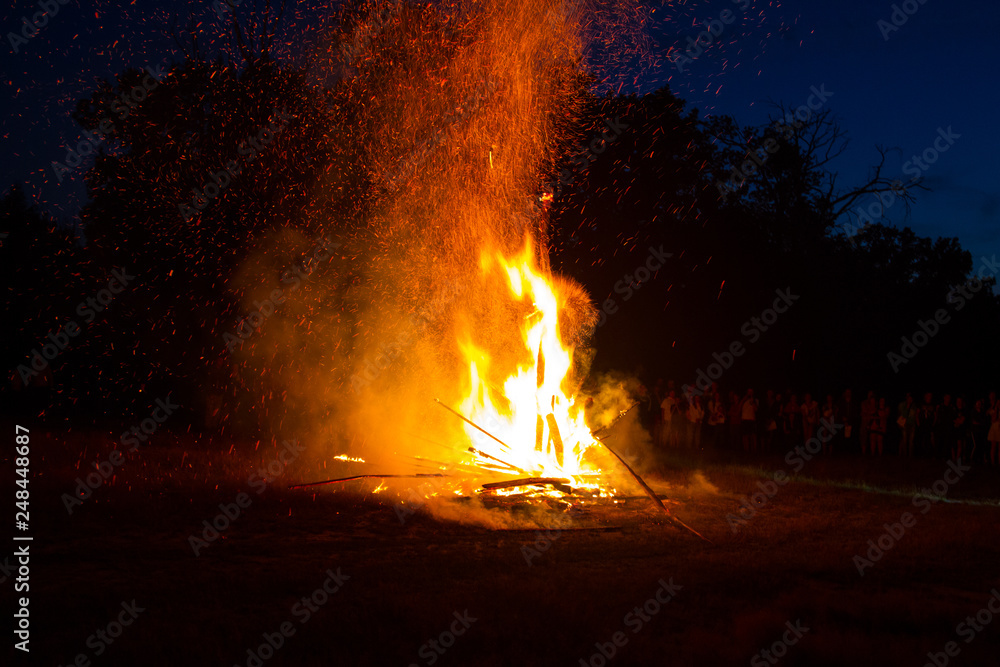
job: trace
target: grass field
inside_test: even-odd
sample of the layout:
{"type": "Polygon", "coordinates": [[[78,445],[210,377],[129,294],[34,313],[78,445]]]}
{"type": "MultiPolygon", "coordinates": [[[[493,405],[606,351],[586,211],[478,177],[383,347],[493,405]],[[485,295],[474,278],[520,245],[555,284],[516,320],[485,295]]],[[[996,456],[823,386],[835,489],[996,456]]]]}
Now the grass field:
{"type": "MultiPolygon", "coordinates": [[[[317,471],[292,467],[258,494],[247,482],[254,469],[219,442],[207,447],[184,437],[131,454],[108,483],[68,514],[61,494],[72,492],[80,461],[101,460],[112,448],[89,434],[35,434],[32,441],[31,658],[12,650],[14,664],[65,665],[581,665],[925,665],[929,651],[955,665],[998,665],[1000,618],[976,617],[1000,582],[1000,474],[975,467],[947,487],[948,502],[914,502],[914,494],[946,476],[944,461],[815,459],[736,525],[741,500],[768,486],[776,470],[790,471],[780,457],[668,456],[648,475],[675,515],[713,541],[712,545],[670,525],[639,493],[613,506],[585,506],[569,513],[571,524],[544,537],[534,530],[496,530],[440,520],[421,511],[400,521],[391,496],[370,494],[377,482],[367,480],[311,492],[286,490],[285,483],[316,478],[317,471]],[[251,501],[196,557],[189,539],[243,491],[251,501]],[[912,518],[881,557],[860,574],[855,560],[908,512],[912,518]],[[110,644],[97,637],[134,600],[134,618],[110,644]],[[273,656],[259,662],[249,655],[284,625],[286,632],[273,656]],[[312,609],[300,602],[326,584],[337,592],[312,596],[312,609]],[[958,624],[971,615],[979,630],[958,624]]],[[[261,463],[274,458],[274,452],[257,454],[261,463]]],[[[13,573],[1,585],[10,590],[13,573]]]]}

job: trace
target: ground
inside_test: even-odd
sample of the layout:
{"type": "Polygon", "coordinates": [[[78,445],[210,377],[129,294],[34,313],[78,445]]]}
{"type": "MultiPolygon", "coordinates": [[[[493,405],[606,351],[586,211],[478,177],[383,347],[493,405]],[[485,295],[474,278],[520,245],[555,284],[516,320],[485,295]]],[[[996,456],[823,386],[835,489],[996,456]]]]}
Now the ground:
{"type": "MultiPolygon", "coordinates": [[[[285,489],[285,482],[299,481],[294,466],[258,495],[230,450],[206,451],[192,438],[180,437],[129,455],[113,479],[68,513],[61,494],[72,492],[80,461],[99,461],[112,450],[108,440],[89,434],[33,434],[30,569],[31,653],[4,664],[70,665],[130,665],[581,665],[923,665],[936,653],[939,664],[995,665],[1000,645],[1000,620],[955,628],[985,607],[1000,582],[1000,474],[981,467],[949,475],[948,501],[914,505],[914,493],[942,478],[950,468],[945,461],[864,460],[839,456],[807,462],[793,482],[768,486],[775,471],[791,471],[780,455],[748,457],[699,454],[664,456],[649,475],[675,515],[710,539],[711,544],[675,527],[638,492],[616,506],[573,511],[571,527],[541,535],[533,530],[495,530],[438,520],[422,511],[400,518],[391,498],[371,494],[374,481],[302,492],[285,489]],[[251,501],[218,539],[200,547],[197,557],[189,539],[243,491],[251,501]],[[761,488],[774,492],[745,522],[737,522],[740,500],[761,488]],[[867,565],[855,561],[908,512],[913,516],[883,540],[884,555],[867,565]],[[92,635],[120,616],[132,623],[108,644],[92,635]],[[253,656],[268,634],[281,647],[259,663],[253,656]],[[312,612],[298,601],[317,592],[312,612]],[[942,653],[952,641],[956,659],[942,653]],[[283,625],[290,636],[275,640],[283,625]]],[[[0,586],[12,587],[13,573],[0,586]]]]}

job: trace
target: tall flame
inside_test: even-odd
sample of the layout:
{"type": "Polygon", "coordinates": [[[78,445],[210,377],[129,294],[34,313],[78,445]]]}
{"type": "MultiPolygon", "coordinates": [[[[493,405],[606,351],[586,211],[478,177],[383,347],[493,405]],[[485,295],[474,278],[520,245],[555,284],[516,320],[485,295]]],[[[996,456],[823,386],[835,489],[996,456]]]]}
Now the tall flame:
{"type": "Polygon", "coordinates": [[[521,327],[523,349],[505,357],[515,360],[516,367],[499,387],[489,379],[503,374],[507,369],[497,368],[498,362],[470,340],[461,345],[469,370],[470,389],[461,406],[463,413],[505,444],[485,436],[473,426],[466,425],[466,431],[480,453],[478,463],[484,467],[495,466],[498,459],[535,476],[571,478],[579,485],[587,485],[581,476],[600,472],[584,460],[584,451],[597,443],[585,421],[583,410],[574,397],[566,394],[566,386],[573,362],[573,350],[561,338],[559,314],[562,303],[554,282],[537,268],[534,242],[529,235],[521,252],[508,260],[501,252],[483,253],[480,266],[484,274],[499,271],[505,274],[510,299],[524,306],[521,327]]]}
{"type": "MultiPolygon", "coordinates": [[[[612,0],[610,4],[555,0],[458,0],[450,4],[366,0],[367,11],[345,24],[336,49],[322,54],[342,82],[336,94],[355,119],[330,146],[338,161],[318,182],[322,215],[350,212],[345,228],[340,268],[312,274],[308,288],[295,294],[315,298],[322,316],[309,319],[309,329],[288,326],[287,341],[275,332],[280,356],[260,360],[261,367],[280,367],[295,423],[314,420],[326,457],[343,454],[337,465],[366,463],[375,472],[399,475],[386,484],[402,493],[427,486],[419,495],[473,495],[483,482],[531,477],[569,478],[574,488],[594,488],[602,476],[598,466],[613,470],[615,464],[589,431],[576,391],[592,351],[584,346],[597,312],[583,285],[549,270],[546,210],[552,202],[550,179],[596,99],[586,65],[589,44],[596,39],[603,55],[612,51],[614,33],[605,30],[616,9],[632,0],[612,0]],[[499,442],[433,406],[434,398],[495,436],[499,442]],[[373,190],[349,196],[354,172],[359,169],[373,190]],[[442,476],[415,480],[411,474],[442,476]]],[[[594,396],[604,418],[609,403],[601,391],[594,396]]]]}

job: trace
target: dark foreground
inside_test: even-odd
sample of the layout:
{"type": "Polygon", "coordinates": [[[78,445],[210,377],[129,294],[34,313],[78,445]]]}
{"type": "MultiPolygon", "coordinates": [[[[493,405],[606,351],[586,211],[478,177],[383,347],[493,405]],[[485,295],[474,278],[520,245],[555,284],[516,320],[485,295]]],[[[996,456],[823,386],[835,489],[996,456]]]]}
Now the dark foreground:
{"type": "MultiPolygon", "coordinates": [[[[535,531],[498,531],[435,520],[422,512],[400,521],[391,499],[369,494],[374,485],[362,481],[337,493],[288,491],[283,484],[319,474],[292,469],[260,494],[248,486],[245,471],[224,455],[191,455],[197,443],[181,441],[133,454],[115,477],[69,515],[59,497],[72,489],[79,456],[67,453],[89,436],[33,436],[33,453],[31,573],[31,654],[10,650],[5,664],[60,665],[581,665],[924,665],[934,653],[939,664],[993,665],[1000,654],[1000,615],[984,611],[1000,576],[1000,475],[976,468],[948,487],[948,497],[987,503],[912,503],[913,491],[944,476],[945,462],[884,460],[859,475],[857,460],[813,461],[801,472],[812,480],[788,482],[735,532],[725,518],[775,470],[789,470],[779,457],[755,459],[754,468],[709,461],[664,461],[660,484],[676,515],[711,539],[714,547],[669,525],[643,498],[576,515],[577,524],[591,529],[552,531],[545,542],[535,531]],[[194,553],[188,538],[245,491],[252,501],[215,541],[194,553]],[[890,549],[860,575],[855,560],[907,512],[910,526],[881,541],[890,549]],[[699,468],[718,492],[693,478],[699,468]]],[[[85,460],[97,460],[111,448],[90,437],[85,460]]],[[[9,601],[14,574],[1,584],[9,601]]]]}

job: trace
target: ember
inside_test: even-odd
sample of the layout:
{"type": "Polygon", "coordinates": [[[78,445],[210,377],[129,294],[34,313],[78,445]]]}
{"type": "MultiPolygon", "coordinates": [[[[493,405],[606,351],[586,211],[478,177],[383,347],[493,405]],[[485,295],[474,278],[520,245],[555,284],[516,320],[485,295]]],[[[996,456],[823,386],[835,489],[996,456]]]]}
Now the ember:
{"type": "Polygon", "coordinates": [[[350,57],[348,96],[365,101],[357,125],[377,203],[364,231],[344,240],[343,251],[352,258],[352,281],[340,311],[353,314],[324,330],[319,346],[332,341],[333,373],[303,376],[299,357],[288,353],[291,392],[326,415],[334,411],[341,419],[321,425],[330,443],[322,458],[342,468],[339,477],[295,486],[343,488],[360,480],[371,493],[410,498],[414,479],[441,476],[429,498],[456,500],[488,500],[495,509],[498,499],[576,505],[622,497],[619,489],[642,490],[665,515],[668,509],[628,462],[593,433],[627,411],[631,400],[621,384],[583,393],[593,351],[588,347],[599,317],[591,296],[576,282],[551,270],[548,214],[554,199],[550,170],[560,156],[561,142],[584,105],[578,66],[589,41],[606,29],[582,20],[583,5],[554,7],[540,2],[505,3],[491,0],[455,10],[394,6],[392,16],[376,10],[345,39],[350,57]],[[584,414],[587,398],[602,406],[584,414]]]}

